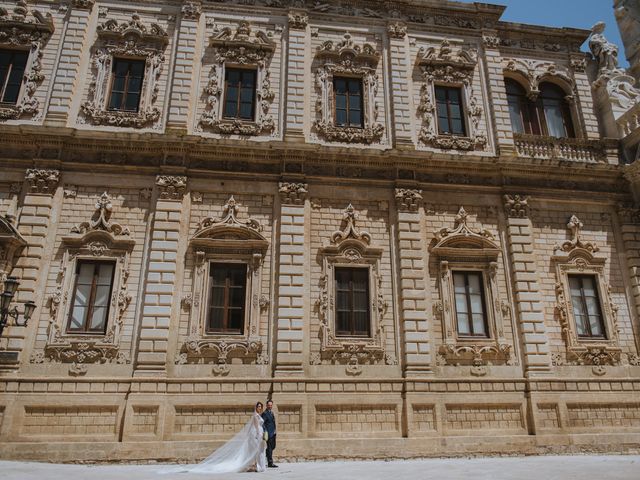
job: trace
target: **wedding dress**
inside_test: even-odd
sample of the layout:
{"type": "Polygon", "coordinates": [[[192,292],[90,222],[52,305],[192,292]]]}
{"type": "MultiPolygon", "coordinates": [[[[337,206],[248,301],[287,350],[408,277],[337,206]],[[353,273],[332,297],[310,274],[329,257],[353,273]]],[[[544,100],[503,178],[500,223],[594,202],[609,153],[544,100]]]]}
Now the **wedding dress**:
{"type": "Polygon", "coordinates": [[[266,471],[266,443],[263,438],[263,420],[259,414],[254,412],[252,417],[236,435],[197,465],[175,467],[161,471],[161,473],[198,473],[213,474],[245,472],[254,466],[258,472],[266,471]]]}

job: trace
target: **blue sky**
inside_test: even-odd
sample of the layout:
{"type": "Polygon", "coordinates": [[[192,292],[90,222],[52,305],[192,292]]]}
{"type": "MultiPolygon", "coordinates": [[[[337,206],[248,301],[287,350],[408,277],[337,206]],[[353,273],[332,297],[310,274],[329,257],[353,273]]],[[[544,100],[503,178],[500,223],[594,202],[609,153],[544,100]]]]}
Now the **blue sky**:
{"type": "MultiPolygon", "coordinates": [[[[624,50],[615,19],[613,7],[613,0],[479,0],[487,3],[505,5],[507,8],[501,20],[528,24],[563,27],[569,27],[589,29],[598,21],[604,21],[607,26],[605,34],[608,40],[618,45],[620,65],[624,67],[628,66],[624,54],[624,50]]],[[[583,50],[589,50],[585,43],[583,50]]],[[[464,0],[471,4],[472,0],[464,0]]]]}

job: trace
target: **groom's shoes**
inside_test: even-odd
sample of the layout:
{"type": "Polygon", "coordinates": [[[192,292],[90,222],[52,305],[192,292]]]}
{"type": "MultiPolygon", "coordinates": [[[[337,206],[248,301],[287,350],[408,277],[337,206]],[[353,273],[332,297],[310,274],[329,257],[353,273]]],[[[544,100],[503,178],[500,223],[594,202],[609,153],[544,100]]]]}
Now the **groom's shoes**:
{"type": "Polygon", "coordinates": [[[278,468],[278,465],[273,464],[269,464],[268,467],[271,468],[278,468]]]}

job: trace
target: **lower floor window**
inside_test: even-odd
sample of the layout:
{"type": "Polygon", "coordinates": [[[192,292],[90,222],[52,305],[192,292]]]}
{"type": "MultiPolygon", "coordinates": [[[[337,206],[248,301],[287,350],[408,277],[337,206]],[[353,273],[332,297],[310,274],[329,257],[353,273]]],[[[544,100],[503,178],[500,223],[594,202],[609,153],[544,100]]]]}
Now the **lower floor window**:
{"type": "Polygon", "coordinates": [[[91,333],[104,334],[106,331],[115,266],[114,262],[79,260],[76,265],[76,275],[72,301],[67,330],[70,333],[91,333]]]}
{"type": "Polygon", "coordinates": [[[207,333],[217,333],[240,334],[244,333],[247,269],[247,264],[221,263],[212,263],[210,270],[210,292],[207,325],[207,333]]]}
{"type": "Polygon", "coordinates": [[[488,337],[486,313],[484,293],[484,285],[482,272],[472,271],[464,272],[458,271],[453,273],[454,284],[455,304],[458,334],[461,336],[475,336],[488,337]]]}
{"type": "Polygon", "coordinates": [[[339,267],[335,269],[336,293],[336,334],[342,336],[370,336],[369,286],[369,272],[368,268],[347,268],[339,267]]]}
{"type": "Polygon", "coordinates": [[[590,338],[605,338],[605,334],[602,313],[595,275],[569,275],[569,285],[571,293],[571,300],[573,312],[575,318],[577,331],[579,337],[590,338]]]}

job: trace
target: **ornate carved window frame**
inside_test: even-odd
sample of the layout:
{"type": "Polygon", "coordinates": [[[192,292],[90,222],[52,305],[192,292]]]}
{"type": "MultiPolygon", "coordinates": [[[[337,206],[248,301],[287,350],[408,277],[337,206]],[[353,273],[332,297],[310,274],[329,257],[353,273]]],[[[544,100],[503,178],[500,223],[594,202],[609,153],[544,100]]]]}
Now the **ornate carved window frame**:
{"type": "Polygon", "coordinates": [[[371,237],[368,232],[359,230],[356,226],[358,215],[350,203],[344,211],[345,228],[334,232],[331,237],[331,244],[320,249],[319,253],[322,259],[321,289],[317,302],[320,325],[320,354],[313,363],[320,364],[322,360],[346,364],[346,372],[351,375],[359,375],[362,371],[361,364],[377,362],[384,359],[387,364],[394,364],[394,359],[391,354],[385,353],[385,339],[382,321],[388,306],[382,294],[380,265],[383,249],[371,246],[371,237]],[[369,271],[370,318],[371,336],[366,338],[358,337],[336,336],[335,300],[336,296],[335,283],[335,268],[339,266],[347,266],[357,268],[365,268],[369,271]]]}
{"type": "MultiPolygon", "coordinates": [[[[566,92],[570,92],[564,97],[569,107],[574,132],[577,140],[584,136],[583,129],[579,112],[576,103],[578,96],[576,83],[569,69],[547,61],[539,61],[510,58],[503,58],[503,73],[506,78],[510,78],[524,87],[530,100],[535,102],[540,94],[539,85],[543,82],[548,82],[556,85],[566,92]]],[[[531,135],[533,136],[526,135],[526,137],[540,137],[531,135]]]]}
{"type": "Polygon", "coordinates": [[[422,126],[418,133],[418,140],[425,145],[442,149],[469,150],[484,150],[487,144],[487,136],[485,131],[481,129],[480,122],[484,111],[472,87],[474,73],[478,62],[476,49],[460,47],[454,50],[449,40],[444,39],[439,47],[420,48],[418,55],[417,63],[423,73],[423,83],[420,89],[420,101],[417,108],[417,113],[422,122],[422,126]],[[435,86],[457,87],[461,89],[467,136],[443,135],[438,133],[436,106],[435,101],[435,86]]]}
{"type": "Polygon", "coordinates": [[[30,10],[25,0],[19,0],[11,14],[5,7],[0,7],[0,48],[20,49],[29,51],[28,59],[23,77],[23,83],[16,105],[0,105],[0,120],[18,119],[29,114],[34,120],[40,115],[40,104],[35,95],[37,89],[46,76],[42,73],[42,50],[51,37],[54,31],[54,23],[50,13],[44,15],[37,10],[30,10]]]}
{"type": "Polygon", "coordinates": [[[599,255],[599,248],[595,243],[582,241],[581,234],[583,223],[573,214],[567,225],[572,239],[554,247],[553,263],[556,277],[556,299],[555,312],[561,326],[566,346],[566,361],[558,355],[554,356],[554,364],[559,365],[565,364],[574,365],[591,365],[593,373],[597,375],[605,375],[607,365],[618,365],[621,360],[621,351],[619,340],[617,314],[618,308],[611,299],[610,288],[605,276],[606,257],[599,255]],[[570,274],[590,275],[595,276],[606,339],[579,338],[570,294],[569,279],[570,274]]]}
{"type": "Polygon", "coordinates": [[[119,127],[144,128],[148,127],[159,128],[158,121],[161,115],[161,111],[156,104],[159,88],[159,80],[165,61],[164,52],[168,43],[168,35],[160,25],[153,23],[148,27],[141,22],[139,15],[134,13],[130,21],[119,23],[113,19],[108,20],[97,27],[97,41],[92,48],[91,66],[92,78],[89,90],[89,98],[80,106],[84,121],[96,125],[106,125],[119,127]],[[108,110],[108,106],[112,81],[112,65],[115,58],[145,60],[145,68],[138,112],[108,110]]]}
{"type": "Polygon", "coordinates": [[[315,58],[320,65],[315,72],[315,84],[318,95],[316,110],[318,119],[313,123],[314,128],[319,137],[327,141],[333,142],[370,144],[380,142],[384,133],[384,125],[378,121],[378,107],[376,98],[378,86],[377,65],[380,59],[380,53],[371,45],[367,43],[360,45],[354,43],[349,33],[345,33],[342,41],[335,43],[329,40],[322,43],[317,49],[315,58]],[[334,117],[335,107],[333,80],[335,76],[348,77],[361,79],[362,83],[364,128],[337,126],[334,117]]]}
{"type": "Polygon", "coordinates": [[[500,249],[494,240],[494,236],[486,229],[473,230],[467,225],[468,215],[461,206],[455,219],[454,228],[444,228],[435,233],[429,252],[439,260],[439,278],[440,300],[434,304],[434,312],[442,323],[444,342],[439,348],[440,362],[446,365],[471,365],[471,374],[478,376],[486,375],[490,363],[512,363],[512,347],[504,337],[504,324],[510,313],[509,304],[501,299],[497,282],[498,260],[500,249]],[[457,331],[457,320],[455,310],[455,297],[452,273],[456,271],[478,271],[482,273],[485,293],[485,303],[488,330],[486,338],[458,336],[457,331]]]}
{"type": "Polygon", "coordinates": [[[263,345],[259,332],[261,312],[267,308],[269,300],[262,292],[262,269],[269,242],[261,233],[262,227],[254,218],[243,222],[237,219],[238,206],[232,195],[224,206],[223,218],[219,220],[209,217],[202,220],[189,243],[191,249],[195,256],[192,292],[183,300],[183,304],[189,308],[189,335],[181,346],[176,358],[175,364],[201,363],[210,357],[215,360],[212,372],[216,375],[227,375],[230,371],[229,361],[233,358],[241,358],[243,362],[250,361],[265,363],[267,358],[263,355],[263,345]],[[208,295],[211,263],[242,263],[247,265],[247,274],[244,334],[207,333],[206,328],[208,295]]]}
{"type": "Polygon", "coordinates": [[[120,350],[120,339],[125,313],[132,299],[128,291],[131,253],[135,244],[128,229],[110,220],[112,209],[111,199],[105,191],[97,200],[95,212],[91,219],[72,228],[70,234],[62,237],[62,246],[64,250],[58,284],[54,293],[49,297],[50,317],[46,344],[43,351],[35,353],[31,359],[31,363],[71,363],[69,374],[80,375],[87,373],[87,364],[98,364],[111,363],[124,364],[130,362],[128,353],[120,350]],[[66,326],[72,306],[70,300],[75,282],[77,262],[83,260],[96,260],[113,261],[115,265],[110,306],[105,334],[81,334],[67,333],[66,326]]]}
{"type": "Polygon", "coordinates": [[[276,125],[273,116],[269,113],[275,94],[271,87],[269,66],[277,45],[266,32],[258,30],[253,36],[249,22],[241,21],[238,25],[235,32],[229,27],[225,27],[210,38],[209,44],[215,51],[214,61],[209,74],[209,79],[203,90],[207,97],[206,108],[198,122],[199,129],[205,129],[215,133],[243,135],[247,136],[251,135],[272,134],[276,131],[276,125]],[[223,118],[223,100],[225,75],[226,69],[231,67],[240,68],[250,68],[256,70],[256,97],[255,118],[251,121],[223,118]]]}

